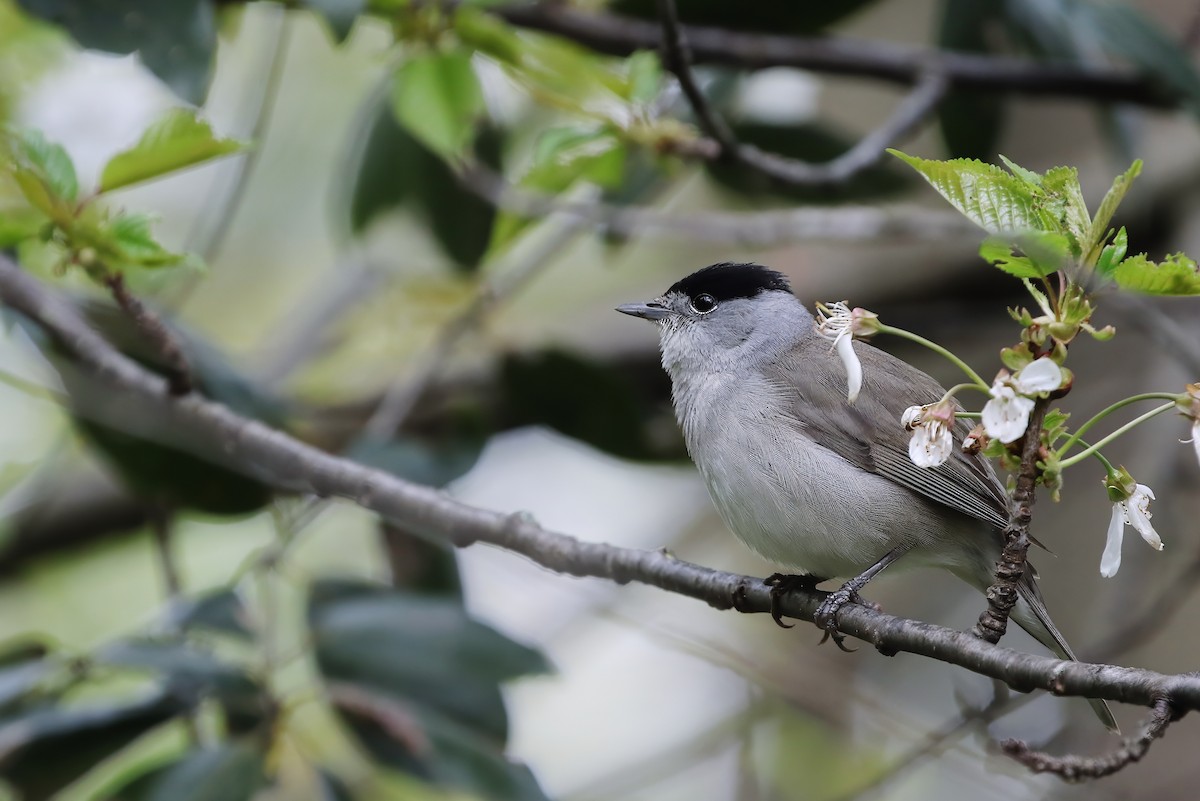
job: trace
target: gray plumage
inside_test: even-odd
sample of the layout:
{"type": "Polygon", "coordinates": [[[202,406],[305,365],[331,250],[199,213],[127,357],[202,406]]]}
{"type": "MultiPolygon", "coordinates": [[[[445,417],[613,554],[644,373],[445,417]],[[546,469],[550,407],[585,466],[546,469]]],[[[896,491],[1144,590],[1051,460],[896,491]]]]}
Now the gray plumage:
{"type": "MultiPolygon", "coordinates": [[[[816,332],[813,318],[778,274],[753,265],[718,265],[688,277],[653,302],[619,307],[620,311],[655,320],[660,325],[662,362],[672,381],[674,406],[689,450],[725,523],[742,542],[779,567],[824,578],[857,576],[894,548],[906,551],[896,565],[939,567],[983,591],[990,585],[1008,517],[1006,492],[988,461],[955,447],[952,458],[938,468],[917,467],[908,456],[909,434],[900,423],[905,408],[939,401],[945,390],[927,374],[867,344],[853,343],[863,367],[863,387],[853,405],[846,400],[846,371],[829,341],[816,332]]],[[[1027,574],[1012,619],[1061,658],[1076,658],[1050,618],[1034,579],[1027,574]]],[[[1111,712],[1101,700],[1092,706],[1106,726],[1116,729],[1111,712]]],[[[956,429],[956,445],[967,430],[965,423],[956,429]]]]}

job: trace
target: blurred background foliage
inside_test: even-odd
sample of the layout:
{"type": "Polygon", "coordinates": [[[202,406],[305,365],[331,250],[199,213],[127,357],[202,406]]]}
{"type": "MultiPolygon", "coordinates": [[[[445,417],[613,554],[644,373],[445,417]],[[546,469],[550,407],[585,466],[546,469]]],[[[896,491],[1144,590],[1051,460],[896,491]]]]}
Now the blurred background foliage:
{"type": "MultiPolygon", "coordinates": [[[[316,444],[493,509],[520,511],[585,538],[671,550],[686,559],[762,575],[772,570],[730,542],[685,457],[650,330],[610,313],[614,303],[654,296],[681,275],[714,260],[760,260],[788,273],[803,299],[847,298],[972,356],[986,374],[1006,331],[1010,285],[975,256],[979,237],[968,230],[937,240],[839,228],[824,236],[788,235],[754,253],[697,225],[654,228],[653,215],[727,214],[735,224],[784,209],[893,209],[938,202],[909,171],[882,160],[831,186],[791,184],[712,154],[657,51],[657,4],[649,0],[561,3],[304,0],[284,4],[206,0],[0,0],[0,123],[7,129],[0,193],[0,244],[29,270],[77,294],[94,325],[143,365],[170,369],[109,298],[115,276],[164,317],[204,394],[316,444]],[[494,199],[496,182],[595,214],[530,214],[494,199]],[[598,210],[617,207],[648,223],[620,227],[598,210]]],[[[1104,746],[1082,706],[1049,699],[1011,704],[988,685],[935,662],[815,649],[816,634],[716,613],[658,592],[549,575],[503,553],[449,547],[385,525],[350,504],[274,495],[247,466],[224,463],[216,443],[175,443],[143,412],[102,395],[27,322],[6,312],[0,342],[0,775],[12,797],[28,799],[777,799],[1073,797],[1078,792],[1000,761],[982,731],[1083,751],[1104,746]]],[[[837,3],[679,1],[682,22],[706,27],[696,69],[704,93],[740,142],[814,164],[834,159],[889,116],[906,91],[895,65],[939,49],[979,72],[1024,66],[1099,74],[1089,89],[954,84],[907,150],[925,156],[1009,157],[1031,168],[1076,164],[1093,203],[1133,155],[1146,160],[1145,174],[1121,211],[1139,250],[1199,250],[1197,9],[1182,0],[1125,4],[1095,0],[860,0],[837,3]],[[747,55],[736,35],[785,36],[747,55]],[[815,51],[808,70],[770,54],[815,51]]],[[[1042,568],[1048,602],[1080,653],[1175,671],[1195,668],[1200,644],[1181,623],[1197,604],[1172,577],[1196,572],[1197,469],[1165,420],[1117,453],[1156,489],[1169,561],[1139,554],[1103,586],[1095,574],[1108,503],[1096,486],[1039,509],[1038,536],[1061,555],[1042,568]],[[1154,600],[1154,587],[1170,589],[1169,617],[1101,652],[1089,647],[1154,600]]],[[[1139,322],[1156,313],[1200,340],[1200,325],[1175,306],[1114,303],[1119,350],[1080,349],[1075,374],[1101,388],[1072,402],[1094,412],[1131,385],[1175,385],[1198,369],[1139,322]]],[[[1189,799],[1198,777],[1187,720],[1144,762],[1089,793],[1189,799]]],[[[947,578],[894,576],[872,590],[890,611],[961,627],[980,602],[947,578]]]]}

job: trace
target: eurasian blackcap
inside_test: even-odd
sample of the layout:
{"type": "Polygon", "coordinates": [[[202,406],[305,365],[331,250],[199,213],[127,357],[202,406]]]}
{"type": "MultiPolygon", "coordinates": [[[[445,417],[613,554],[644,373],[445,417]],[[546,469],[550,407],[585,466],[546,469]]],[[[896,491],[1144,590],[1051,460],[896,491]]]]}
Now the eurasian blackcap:
{"type": "MultiPolygon", "coordinates": [[[[819,580],[857,576],[817,618],[829,630],[839,605],[888,564],[939,567],[983,591],[990,585],[1008,517],[1008,497],[987,459],[956,447],[952,457],[939,467],[918,467],[909,457],[910,434],[900,422],[906,408],[941,400],[945,390],[929,375],[863,342],[852,343],[863,368],[863,387],[853,404],[847,400],[847,372],[828,340],[817,333],[812,315],[793,294],[784,275],[757,265],[723,263],[704,268],[681,280],[653,301],[619,306],[618,311],[658,323],[663,367],[671,378],[675,411],[690,453],[724,522],[743,543],[776,565],[819,580]]],[[[1052,621],[1033,577],[1027,572],[1012,619],[1062,659],[1076,658],[1052,621]]],[[[1091,704],[1105,725],[1115,730],[1115,720],[1103,700],[1091,704]]],[[[967,433],[960,423],[957,438],[967,433]]]]}

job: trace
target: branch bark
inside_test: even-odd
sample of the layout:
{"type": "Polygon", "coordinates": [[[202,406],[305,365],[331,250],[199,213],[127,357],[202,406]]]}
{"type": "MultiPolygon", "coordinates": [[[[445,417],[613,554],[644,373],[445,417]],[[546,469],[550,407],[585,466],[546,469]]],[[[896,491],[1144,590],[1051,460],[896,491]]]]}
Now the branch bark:
{"type": "MultiPolygon", "coordinates": [[[[344,498],[410,530],[441,536],[461,548],[480,542],[518,553],[551,570],[575,576],[593,576],[623,584],[634,581],[701,600],[718,609],[730,609],[736,591],[742,611],[765,613],[771,609],[770,591],[760,580],[691,564],[662,553],[587,542],[543,528],[525,513],[509,515],[465,505],[446,494],[326,453],[194,394],[174,399],[166,395],[164,380],[129,360],[88,327],[74,307],[63,296],[22,271],[10,260],[0,255],[0,302],[38,323],[117,400],[153,405],[183,438],[217,443],[224,459],[281,490],[344,498]]],[[[858,605],[849,605],[839,613],[839,630],[889,652],[906,652],[940,660],[1000,680],[1017,691],[1046,690],[1062,696],[1080,696],[1151,706],[1166,698],[1178,712],[1200,708],[1200,675],[1169,675],[1143,669],[1073,662],[1019,652],[982,641],[968,633],[893,616],[858,605]]],[[[793,592],[783,599],[784,614],[811,621],[826,592],[793,592]]]]}
{"type": "Polygon", "coordinates": [[[986,592],[988,604],[972,631],[975,636],[992,643],[997,643],[1006,631],[1009,615],[1019,599],[1019,589],[1026,567],[1026,558],[1030,543],[1029,534],[1038,475],[1037,465],[1043,422],[1050,403],[1049,398],[1039,398],[1031,411],[1021,447],[1022,457],[1012,497],[1009,524],[1005,530],[1005,545],[996,566],[995,579],[986,592]]]}
{"type": "MultiPolygon", "coordinates": [[[[1126,71],[1040,62],[1025,59],[925,50],[881,42],[832,37],[808,37],[737,32],[705,26],[683,25],[681,29],[688,42],[695,63],[725,65],[749,69],[786,66],[826,73],[876,79],[903,85],[916,85],[924,71],[933,67],[946,76],[950,88],[990,92],[1006,92],[1034,96],[1056,96],[1166,108],[1177,106],[1177,98],[1146,79],[1126,71]]],[[[623,56],[639,50],[657,49],[661,38],[659,26],[652,22],[614,15],[580,12],[558,3],[505,6],[494,11],[513,25],[560,35],[604,53],[623,56]]]]}

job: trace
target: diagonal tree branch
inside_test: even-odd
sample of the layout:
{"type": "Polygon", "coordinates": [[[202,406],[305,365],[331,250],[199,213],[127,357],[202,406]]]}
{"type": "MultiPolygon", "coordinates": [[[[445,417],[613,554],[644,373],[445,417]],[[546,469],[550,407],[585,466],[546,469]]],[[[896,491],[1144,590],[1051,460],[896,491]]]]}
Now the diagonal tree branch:
{"type": "MultiPolygon", "coordinates": [[[[1017,93],[1027,95],[1071,97],[1168,109],[1178,104],[1177,98],[1151,81],[1127,71],[1039,62],[1026,59],[918,49],[880,41],[866,41],[835,37],[808,37],[738,32],[706,26],[681,25],[695,63],[728,65],[748,69],[786,66],[833,74],[870,78],[906,85],[915,85],[926,70],[933,68],[945,75],[951,89],[1017,93]]],[[[603,53],[625,56],[639,50],[656,49],[662,40],[659,26],[652,22],[609,14],[580,12],[561,3],[504,6],[494,11],[513,25],[561,35],[603,53]]]]}
{"type": "Polygon", "coordinates": [[[848,150],[829,162],[816,164],[786,157],[738,142],[732,130],[711,105],[697,83],[691,68],[690,50],[680,25],[674,0],[658,0],[665,65],[676,77],[703,130],[715,141],[715,147],[690,149],[696,155],[733,160],[780,181],[797,186],[827,186],[841,183],[880,162],[887,148],[915,131],[937,107],[948,89],[948,81],[940,66],[932,60],[921,70],[914,88],[884,123],[869,133],[848,150]]]}
{"type": "MultiPolygon", "coordinates": [[[[135,403],[155,409],[167,425],[161,433],[189,442],[212,443],[214,456],[268,481],[278,489],[345,498],[409,530],[440,536],[462,548],[481,541],[522,555],[551,570],[575,576],[593,576],[624,584],[634,581],[701,600],[719,609],[730,609],[736,592],[742,611],[761,613],[771,610],[770,591],[760,580],[690,564],[658,551],[644,551],[588,542],[542,528],[527,514],[508,515],[466,505],[443,493],[326,453],[196,395],[173,398],[164,393],[165,381],[123,356],[85,324],[76,310],[64,297],[22,271],[9,259],[0,255],[0,301],[40,325],[102,386],[104,399],[96,408],[110,426],[135,403]]],[[[1144,669],[1064,661],[1020,652],[984,642],[970,634],[885,614],[859,605],[847,605],[838,617],[840,630],[888,652],[906,652],[937,659],[999,680],[1021,692],[1043,689],[1063,696],[1080,696],[1150,706],[1166,698],[1179,712],[1200,708],[1200,675],[1167,675],[1144,669]]],[[[810,621],[826,592],[795,592],[784,598],[783,613],[810,621]]]]}

